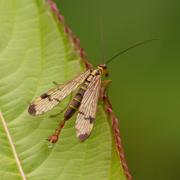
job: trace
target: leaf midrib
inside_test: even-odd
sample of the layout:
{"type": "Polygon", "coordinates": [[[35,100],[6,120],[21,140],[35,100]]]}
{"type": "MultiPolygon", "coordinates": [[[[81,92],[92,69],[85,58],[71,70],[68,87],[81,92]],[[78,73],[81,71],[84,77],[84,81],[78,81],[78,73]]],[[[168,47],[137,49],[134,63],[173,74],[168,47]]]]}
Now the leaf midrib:
{"type": "Polygon", "coordinates": [[[13,139],[12,138],[6,122],[1,112],[0,113],[0,118],[2,122],[3,127],[7,138],[12,151],[13,155],[15,159],[16,164],[18,168],[20,174],[23,180],[27,180],[27,179],[23,170],[23,168],[17,153],[16,148],[13,142],[13,139]]]}

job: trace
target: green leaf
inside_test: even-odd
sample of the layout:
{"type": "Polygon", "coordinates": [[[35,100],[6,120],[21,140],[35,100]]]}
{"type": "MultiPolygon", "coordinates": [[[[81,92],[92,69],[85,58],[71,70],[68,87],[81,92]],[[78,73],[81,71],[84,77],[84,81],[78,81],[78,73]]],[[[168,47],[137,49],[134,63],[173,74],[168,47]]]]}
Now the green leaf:
{"type": "Polygon", "coordinates": [[[74,125],[75,121],[75,117],[68,121],[62,131],[59,142],[55,144],[54,148],[49,148],[46,138],[53,133],[59,122],[64,117],[62,116],[55,118],[50,118],[49,115],[59,111],[66,106],[70,98],[68,98],[59,106],[50,112],[44,115],[36,117],[30,116],[27,112],[28,105],[33,99],[54,86],[51,81],[62,83],[73,78],[76,75],[85,70],[81,64],[81,59],[74,47],[69,37],[64,31],[64,25],[57,18],[55,14],[51,11],[50,6],[47,1],[37,0],[0,0],[0,92],[0,109],[2,113],[0,117],[0,174],[1,180],[7,180],[11,179],[16,180],[22,179],[37,180],[47,180],[51,179],[68,180],[89,180],[93,178],[100,180],[119,179],[126,179],[120,163],[114,143],[109,120],[102,107],[101,103],[99,103],[95,125],[91,135],[83,144],[76,138],[74,125]]]}

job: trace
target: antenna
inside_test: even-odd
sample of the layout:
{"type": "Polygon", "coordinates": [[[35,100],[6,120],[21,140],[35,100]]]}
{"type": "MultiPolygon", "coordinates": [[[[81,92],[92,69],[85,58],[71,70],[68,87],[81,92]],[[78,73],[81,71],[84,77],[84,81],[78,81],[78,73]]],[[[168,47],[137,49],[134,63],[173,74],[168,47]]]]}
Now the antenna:
{"type": "Polygon", "coordinates": [[[132,46],[131,46],[128,48],[124,50],[119,52],[106,61],[105,65],[106,64],[108,64],[112,61],[117,57],[121,55],[130,50],[142,45],[153,41],[160,40],[158,39],[151,39],[147,40],[137,43],[132,46]]]}
{"type": "Polygon", "coordinates": [[[101,52],[102,54],[101,53],[103,64],[105,59],[104,48],[104,36],[103,25],[103,21],[102,16],[99,16],[100,32],[100,39],[101,43],[100,41],[101,48],[101,52]]]}

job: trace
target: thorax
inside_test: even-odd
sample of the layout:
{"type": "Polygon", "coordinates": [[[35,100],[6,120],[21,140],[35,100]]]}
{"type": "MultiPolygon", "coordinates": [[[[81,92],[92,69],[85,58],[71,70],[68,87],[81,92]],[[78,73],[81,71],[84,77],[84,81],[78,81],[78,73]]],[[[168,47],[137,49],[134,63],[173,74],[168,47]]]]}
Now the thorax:
{"type": "Polygon", "coordinates": [[[92,71],[89,76],[88,76],[86,80],[90,82],[93,78],[93,77],[98,75],[102,75],[102,73],[99,69],[96,69],[92,70],[92,71]]]}

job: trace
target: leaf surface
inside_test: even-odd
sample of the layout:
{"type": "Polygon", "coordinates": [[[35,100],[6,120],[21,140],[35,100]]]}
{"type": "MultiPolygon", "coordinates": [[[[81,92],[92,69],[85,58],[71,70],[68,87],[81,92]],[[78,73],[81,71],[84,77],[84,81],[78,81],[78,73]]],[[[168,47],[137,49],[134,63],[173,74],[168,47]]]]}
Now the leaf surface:
{"type": "Polygon", "coordinates": [[[82,143],[76,138],[74,125],[75,123],[75,117],[68,121],[62,131],[59,142],[52,148],[48,148],[48,143],[45,139],[53,133],[58,124],[63,119],[63,114],[55,118],[50,118],[49,115],[58,112],[64,108],[69,101],[70,97],[63,101],[58,107],[46,114],[41,116],[35,117],[30,116],[27,112],[28,105],[33,99],[54,86],[53,81],[60,83],[66,82],[85,70],[82,65],[80,56],[76,52],[70,39],[64,31],[64,25],[58,21],[55,15],[51,10],[49,5],[46,1],[38,0],[0,0],[0,76],[0,110],[2,113],[0,119],[0,177],[4,180],[10,179],[17,180],[21,179],[38,180],[47,180],[51,179],[62,180],[90,180],[93,178],[100,180],[119,179],[126,179],[119,161],[115,147],[109,121],[104,111],[101,103],[99,103],[95,126],[89,139],[82,143]]]}

